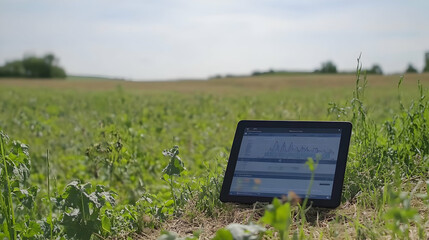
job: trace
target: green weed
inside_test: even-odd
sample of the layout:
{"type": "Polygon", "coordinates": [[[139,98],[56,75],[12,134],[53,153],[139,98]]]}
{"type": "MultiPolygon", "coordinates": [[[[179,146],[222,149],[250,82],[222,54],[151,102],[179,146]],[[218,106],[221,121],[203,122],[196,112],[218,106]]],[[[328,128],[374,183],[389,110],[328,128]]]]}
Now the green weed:
{"type": "Polygon", "coordinates": [[[180,176],[182,172],[186,170],[184,166],[184,164],[179,156],[179,148],[178,146],[174,146],[174,147],[168,150],[163,150],[163,155],[169,158],[169,162],[168,165],[161,171],[164,173],[162,177],[169,185],[170,187],[170,191],[172,199],[168,201],[167,201],[166,205],[168,206],[172,204],[174,205],[174,210],[176,213],[179,209],[178,208],[178,200],[175,192],[176,188],[176,186],[175,188],[176,183],[174,178],[177,176],[180,176]]]}
{"type": "Polygon", "coordinates": [[[115,192],[107,191],[104,186],[97,185],[94,189],[90,183],[81,184],[77,181],[73,181],[67,185],[65,191],[57,200],[57,201],[61,208],[61,225],[63,225],[65,233],[68,238],[89,239],[94,234],[99,234],[103,235],[111,231],[111,221],[109,217],[109,211],[111,211],[115,203],[115,192]]]}

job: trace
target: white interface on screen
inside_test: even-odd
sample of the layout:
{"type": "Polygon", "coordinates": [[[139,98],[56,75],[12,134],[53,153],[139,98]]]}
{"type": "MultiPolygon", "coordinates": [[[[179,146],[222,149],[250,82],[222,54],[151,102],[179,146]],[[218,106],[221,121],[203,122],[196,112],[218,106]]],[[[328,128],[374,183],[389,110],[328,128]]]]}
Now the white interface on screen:
{"type": "Polygon", "coordinates": [[[314,172],[312,185],[309,198],[314,199],[331,199],[332,190],[341,136],[341,129],[305,128],[300,129],[284,128],[246,128],[243,137],[234,173],[230,190],[230,195],[276,197],[286,196],[291,191],[303,199],[306,195],[313,175],[306,163],[308,158],[312,158],[314,162],[317,166],[314,172]]]}

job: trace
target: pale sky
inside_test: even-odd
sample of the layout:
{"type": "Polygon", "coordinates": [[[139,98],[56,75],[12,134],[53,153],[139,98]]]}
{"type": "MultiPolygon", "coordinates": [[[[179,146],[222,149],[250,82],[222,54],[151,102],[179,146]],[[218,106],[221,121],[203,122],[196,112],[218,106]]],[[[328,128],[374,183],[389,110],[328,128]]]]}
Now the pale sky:
{"type": "Polygon", "coordinates": [[[111,0],[76,0],[70,1],[48,0],[0,0],[0,66],[7,61],[21,59],[25,53],[40,55],[54,53],[68,74],[113,76],[136,80],[159,80],[183,78],[205,78],[218,74],[248,74],[256,70],[264,71],[271,68],[277,70],[314,70],[327,60],[332,60],[339,70],[353,70],[356,66],[356,59],[362,51],[363,67],[369,67],[376,63],[380,65],[385,73],[403,72],[410,62],[420,71],[423,67],[424,53],[429,50],[429,0],[398,1],[394,0],[368,0],[356,1],[334,0],[306,0],[300,1],[278,0],[152,0],[115,1],[111,0]]]}

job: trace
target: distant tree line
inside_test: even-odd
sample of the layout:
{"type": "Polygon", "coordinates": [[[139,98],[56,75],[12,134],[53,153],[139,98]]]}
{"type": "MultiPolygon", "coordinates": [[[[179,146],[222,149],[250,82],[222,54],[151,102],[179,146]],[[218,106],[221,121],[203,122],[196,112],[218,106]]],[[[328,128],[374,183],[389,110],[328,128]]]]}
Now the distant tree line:
{"type": "Polygon", "coordinates": [[[418,70],[410,63],[407,68],[405,72],[408,73],[418,73],[418,70]]]}
{"type": "MultiPolygon", "coordinates": [[[[423,72],[429,72],[429,52],[426,52],[425,55],[425,60],[424,58],[425,65],[422,71],[423,72]]],[[[409,63],[407,68],[405,72],[408,73],[418,73],[419,71],[410,63],[409,63]]]]}
{"type": "MultiPolygon", "coordinates": [[[[316,73],[337,73],[337,69],[335,64],[331,61],[326,61],[321,64],[321,68],[314,71],[316,73]]],[[[374,64],[371,68],[362,70],[368,74],[378,74],[382,75],[383,73],[382,69],[381,69],[380,65],[376,64],[374,64]]],[[[425,66],[422,71],[423,72],[429,72],[429,52],[425,52],[425,66]]],[[[410,63],[405,71],[405,73],[418,73],[419,71],[410,63]]]]}
{"type": "Polygon", "coordinates": [[[337,73],[337,69],[335,64],[331,61],[326,61],[321,64],[321,68],[314,71],[316,73],[337,73]]]}
{"type": "Polygon", "coordinates": [[[269,71],[256,71],[252,72],[252,74],[250,75],[254,76],[258,76],[263,75],[276,73],[277,72],[272,69],[267,70],[269,71]]]}
{"type": "Polygon", "coordinates": [[[375,64],[370,68],[363,71],[366,71],[367,74],[375,74],[382,75],[383,73],[383,72],[381,68],[378,64],[375,64]]]}
{"type": "MultiPolygon", "coordinates": [[[[338,73],[338,71],[336,65],[331,61],[326,61],[322,63],[320,68],[313,71],[315,73],[320,73],[333,74],[338,73]]],[[[377,74],[382,75],[383,71],[380,65],[376,64],[373,64],[371,68],[366,69],[362,69],[362,72],[366,72],[368,74],[377,74]]],[[[271,69],[267,71],[256,71],[252,72],[251,76],[270,75],[270,74],[279,73],[291,73],[293,72],[283,71],[275,71],[271,69]]],[[[425,52],[425,66],[422,72],[429,72],[429,52],[425,52]]],[[[419,71],[410,63],[405,71],[405,73],[418,73],[419,71]]],[[[214,78],[220,78],[223,76],[218,75],[214,78]]],[[[351,72],[341,72],[344,73],[353,73],[351,72]]],[[[300,73],[304,73],[306,72],[302,72],[300,73]]]]}
{"type": "Polygon", "coordinates": [[[52,54],[46,54],[45,56],[41,57],[34,56],[30,55],[24,56],[22,60],[18,60],[7,62],[4,66],[0,66],[0,77],[11,77],[34,78],[64,78],[67,76],[65,70],[58,65],[59,59],[52,54]]]}
{"type": "MultiPolygon", "coordinates": [[[[331,61],[326,61],[321,64],[321,68],[314,71],[314,73],[324,73],[333,74],[338,73],[336,65],[331,61]]],[[[362,70],[368,74],[378,74],[382,75],[383,73],[382,69],[381,68],[378,64],[374,64],[371,68],[368,69],[364,69],[362,70]]],[[[341,72],[344,73],[349,73],[347,72],[341,72]]]]}

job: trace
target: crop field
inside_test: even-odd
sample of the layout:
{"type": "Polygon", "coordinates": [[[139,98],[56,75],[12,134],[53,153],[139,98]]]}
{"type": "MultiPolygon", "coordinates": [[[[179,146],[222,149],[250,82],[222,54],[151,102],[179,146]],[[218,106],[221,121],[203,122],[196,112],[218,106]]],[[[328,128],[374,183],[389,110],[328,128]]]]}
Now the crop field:
{"type": "Polygon", "coordinates": [[[428,239],[429,233],[429,74],[389,75],[298,75],[225,78],[201,81],[139,82],[104,80],[34,80],[0,79],[0,126],[1,136],[0,169],[0,239],[283,239],[428,239]],[[352,121],[353,131],[345,178],[341,206],[333,210],[301,207],[300,203],[276,201],[267,206],[261,204],[251,205],[225,204],[218,201],[219,193],[237,122],[243,119],[276,120],[329,120],[352,121]]]}

